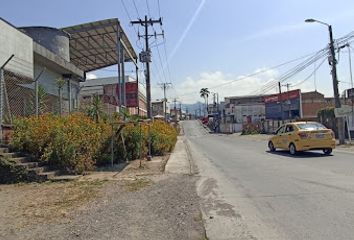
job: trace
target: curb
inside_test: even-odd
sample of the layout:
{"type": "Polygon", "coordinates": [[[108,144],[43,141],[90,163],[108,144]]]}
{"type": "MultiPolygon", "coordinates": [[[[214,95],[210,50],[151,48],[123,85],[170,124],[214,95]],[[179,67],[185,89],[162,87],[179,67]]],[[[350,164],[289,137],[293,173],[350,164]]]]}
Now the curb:
{"type": "Polygon", "coordinates": [[[348,151],[341,149],[336,148],[335,150],[334,148],[334,152],[337,152],[349,154],[354,154],[354,151],[348,151]]]}
{"type": "Polygon", "coordinates": [[[192,171],[191,160],[189,155],[190,155],[188,150],[184,136],[178,136],[178,138],[174,149],[169,158],[165,166],[165,173],[172,174],[181,174],[190,175],[192,171]]]}

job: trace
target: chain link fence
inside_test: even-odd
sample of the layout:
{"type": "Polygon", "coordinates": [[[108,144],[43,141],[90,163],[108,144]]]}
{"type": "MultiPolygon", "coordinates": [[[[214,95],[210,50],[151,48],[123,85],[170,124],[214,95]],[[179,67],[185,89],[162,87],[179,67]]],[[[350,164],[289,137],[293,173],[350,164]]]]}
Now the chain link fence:
{"type": "Polygon", "coordinates": [[[71,111],[73,111],[78,108],[78,102],[79,88],[77,84],[72,84],[70,80],[58,79],[51,83],[53,84],[48,85],[48,79],[41,77],[41,74],[35,79],[28,78],[12,72],[4,70],[2,70],[1,79],[2,84],[1,88],[2,100],[0,103],[2,111],[2,123],[5,125],[11,125],[16,117],[22,117],[34,115],[38,115],[47,113],[62,114],[67,114],[71,111]]]}

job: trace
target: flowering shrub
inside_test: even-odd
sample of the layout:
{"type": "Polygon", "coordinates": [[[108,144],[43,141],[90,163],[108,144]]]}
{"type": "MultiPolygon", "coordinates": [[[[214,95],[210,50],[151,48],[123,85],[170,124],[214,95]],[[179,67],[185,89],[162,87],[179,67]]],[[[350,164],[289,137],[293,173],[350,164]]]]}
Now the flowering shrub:
{"type": "Polygon", "coordinates": [[[152,154],[155,155],[163,155],[168,152],[171,152],[177,140],[177,132],[174,127],[168,124],[163,121],[157,120],[152,123],[151,130],[152,150],[152,154]]]}
{"type": "Polygon", "coordinates": [[[46,148],[51,141],[53,129],[60,124],[61,118],[56,116],[46,114],[48,115],[42,115],[38,117],[32,117],[16,119],[14,123],[14,133],[11,142],[11,146],[20,151],[28,152],[32,154],[38,158],[41,158],[46,148]]]}
{"type": "Polygon", "coordinates": [[[95,156],[100,149],[105,131],[102,125],[97,124],[83,114],[76,113],[65,117],[60,117],[52,115],[45,115],[38,117],[31,117],[20,119],[15,122],[14,135],[11,144],[16,150],[25,151],[36,156],[39,160],[58,167],[66,172],[73,173],[82,173],[83,171],[92,169],[95,162],[95,156]]]}
{"type": "MultiPolygon", "coordinates": [[[[129,160],[138,159],[140,155],[140,157],[146,157],[148,153],[149,133],[149,123],[144,122],[135,124],[131,123],[126,125],[123,129],[123,134],[124,138],[127,157],[129,160]]],[[[172,151],[177,139],[178,134],[174,127],[168,124],[163,121],[155,121],[150,124],[150,129],[151,145],[152,155],[163,155],[167,153],[172,151]]],[[[117,137],[115,146],[117,146],[117,156],[124,156],[124,149],[121,140],[121,138],[117,137]]]]}
{"type": "Polygon", "coordinates": [[[248,123],[243,125],[243,129],[241,134],[244,135],[248,135],[257,134],[261,133],[261,131],[260,127],[256,124],[250,123],[248,123]]]}
{"type": "Polygon", "coordinates": [[[11,145],[15,150],[26,152],[35,156],[38,160],[59,168],[66,172],[78,174],[91,169],[96,165],[103,165],[111,162],[111,143],[113,134],[115,161],[129,159],[131,160],[146,156],[148,151],[149,127],[150,132],[152,151],[152,155],[162,155],[172,150],[177,140],[177,132],[174,127],[162,121],[155,121],[151,123],[131,123],[124,125],[124,127],[118,130],[119,124],[115,124],[113,129],[111,124],[103,122],[96,122],[91,118],[81,113],[76,113],[62,117],[48,114],[37,117],[34,116],[25,118],[17,119],[14,124],[14,133],[11,141],[11,145]]]}

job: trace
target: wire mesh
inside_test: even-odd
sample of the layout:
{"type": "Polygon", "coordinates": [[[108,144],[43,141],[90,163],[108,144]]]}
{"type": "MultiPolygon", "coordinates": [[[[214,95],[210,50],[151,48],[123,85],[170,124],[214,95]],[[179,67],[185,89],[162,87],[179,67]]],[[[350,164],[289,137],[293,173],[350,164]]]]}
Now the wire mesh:
{"type": "Polygon", "coordinates": [[[78,109],[78,100],[79,88],[77,84],[74,84],[67,80],[59,79],[63,82],[61,84],[57,83],[57,80],[50,80],[53,82],[48,86],[48,79],[39,77],[38,79],[33,79],[8,71],[4,71],[3,78],[3,124],[12,124],[14,119],[15,118],[47,113],[60,114],[67,114],[71,111],[78,109]]]}

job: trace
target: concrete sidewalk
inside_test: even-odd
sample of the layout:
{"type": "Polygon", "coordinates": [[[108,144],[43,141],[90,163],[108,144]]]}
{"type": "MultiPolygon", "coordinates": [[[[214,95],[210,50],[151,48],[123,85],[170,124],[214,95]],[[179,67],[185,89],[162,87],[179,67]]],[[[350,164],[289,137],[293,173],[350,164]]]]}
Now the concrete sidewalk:
{"type": "Polygon", "coordinates": [[[185,141],[185,137],[183,136],[178,136],[177,142],[175,148],[171,154],[171,155],[166,165],[165,169],[165,173],[176,174],[192,174],[192,171],[190,157],[185,141]]]}

